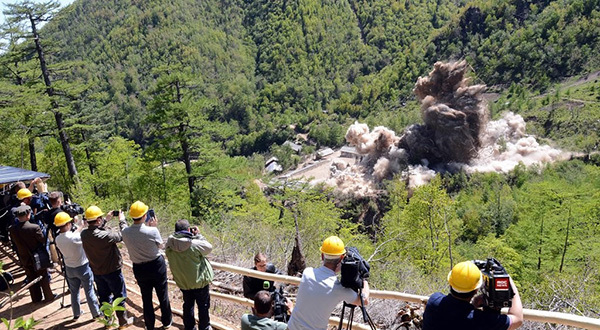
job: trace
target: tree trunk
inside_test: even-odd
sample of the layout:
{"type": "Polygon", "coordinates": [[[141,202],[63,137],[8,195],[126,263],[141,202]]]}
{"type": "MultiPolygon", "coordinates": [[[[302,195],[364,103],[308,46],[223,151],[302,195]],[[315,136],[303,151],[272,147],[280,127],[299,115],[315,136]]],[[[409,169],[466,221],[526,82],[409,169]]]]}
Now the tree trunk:
{"type": "MultiPolygon", "coordinates": [[[[52,106],[59,134],[59,136],[65,157],[68,170],[71,179],[73,179],[77,176],[77,172],[74,159],[71,150],[67,135],[64,129],[64,123],[62,115],[59,111],[59,105],[52,99],[52,106]]],[[[46,88],[47,95],[51,97],[55,95],[54,91],[51,85],[50,77],[41,43],[34,18],[30,14],[29,19],[31,23],[32,32],[41,69],[43,78],[46,88]]]]}
{"type": "MultiPolygon", "coordinates": [[[[88,162],[88,167],[91,175],[93,176],[95,172],[95,169],[94,164],[92,161],[90,152],[88,147],[86,143],[85,145],[85,150],[86,158],[88,162]]],[[[93,186],[94,192],[96,196],[99,196],[99,192],[97,186],[94,184],[93,186]]],[[[85,144],[86,140],[86,139],[85,135],[83,131],[81,131],[81,134],[82,140],[85,144]]]]}
{"type": "Polygon", "coordinates": [[[569,209],[569,216],[567,220],[566,233],[565,239],[562,256],[560,265],[559,269],[559,273],[562,273],[564,262],[565,257],[568,245],[569,233],[570,225],[571,213],[571,209],[569,209]]]}
{"type": "Polygon", "coordinates": [[[542,247],[543,241],[543,233],[544,223],[544,219],[542,216],[540,224],[540,235],[538,253],[538,260],[537,269],[540,270],[541,268],[542,247]]]}
{"type": "Polygon", "coordinates": [[[35,144],[34,137],[29,137],[28,141],[30,158],[31,170],[33,171],[37,171],[37,163],[35,151],[35,144]]]}
{"type": "MultiPolygon", "coordinates": [[[[194,189],[194,177],[192,176],[191,159],[189,149],[189,145],[187,139],[183,133],[179,133],[183,135],[180,140],[183,156],[183,159],[188,179],[188,185],[190,196],[190,198],[192,194],[194,189]]],[[[184,130],[183,126],[183,122],[180,126],[180,130],[184,130]]]]}

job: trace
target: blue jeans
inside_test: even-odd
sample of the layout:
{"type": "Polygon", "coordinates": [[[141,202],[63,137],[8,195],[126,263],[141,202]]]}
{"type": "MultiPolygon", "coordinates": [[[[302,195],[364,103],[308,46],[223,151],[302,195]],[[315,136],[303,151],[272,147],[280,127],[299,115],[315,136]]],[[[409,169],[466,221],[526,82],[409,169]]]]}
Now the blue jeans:
{"type": "Polygon", "coordinates": [[[183,312],[184,330],[190,330],[194,329],[195,322],[194,317],[194,304],[198,304],[198,320],[199,318],[198,326],[199,330],[205,330],[209,329],[210,323],[209,311],[210,305],[209,285],[205,286],[205,287],[198,289],[185,290],[181,289],[183,296],[183,312]]]}
{"type": "Polygon", "coordinates": [[[71,304],[74,317],[78,317],[81,315],[80,300],[79,298],[80,294],[80,287],[83,287],[88,305],[93,318],[100,316],[98,300],[94,291],[93,283],[94,279],[93,275],[88,263],[75,268],[65,267],[66,271],[67,281],[71,295],[71,304]]]}
{"type": "MultiPolygon", "coordinates": [[[[125,284],[121,269],[117,270],[118,271],[103,275],[94,274],[94,280],[97,286],[98,296],[100,304],[104,302],[112,303],[114,298],[127,297],[125,284]]],[[[126,311],[116,311],[119,320],[119,324],[122,325],[126,323],[127,313],[126,311]]],[[[125,303],[124,299],[119,305],[124,307],[125,303]]]]}
{"type": "Polygon", "coordinates": [[[155,320],[154,305],[152,299],[152,294],[154,288],[159,301],[161,313],[161,321],[163,325],[170,325],[172,321],[172,314],[168,294],[167,273],[165,261],[163,256],[159,256],[155,260],[141,264],[133,264],[133,272],[140,289],[142,297],[144,318],[146,329],[150,330],[154,329],[155,320]]]}

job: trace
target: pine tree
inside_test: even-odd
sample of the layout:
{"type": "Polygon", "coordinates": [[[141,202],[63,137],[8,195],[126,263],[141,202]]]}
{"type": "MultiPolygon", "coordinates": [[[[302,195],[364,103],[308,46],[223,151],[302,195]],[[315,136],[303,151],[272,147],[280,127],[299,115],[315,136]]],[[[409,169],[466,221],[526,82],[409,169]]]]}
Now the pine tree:
{"type": "Polygon", "coordinates": [[[21,38],[32,39],[34,42],[41,73],[45,88],[45,93],[50,99],[50,107],[54,117],[59,136],[66,162],[69,174],[72,180],[76,178],[77,174],[76,164],[74,160],[65,126],[63,110],[58,100],[60,95],[55,89],[52,84],[52,80],[46,59],[45,47],[42,42],[39,30],[40,25],[51,20],[54,15],[60,6],[59,1],[51,1],[40,3],[36,3],[26,0],[15,4],[7,4],[7,10],[3,11],[8,23],[19,26],[28,24],[31,30],[21,38]]]}

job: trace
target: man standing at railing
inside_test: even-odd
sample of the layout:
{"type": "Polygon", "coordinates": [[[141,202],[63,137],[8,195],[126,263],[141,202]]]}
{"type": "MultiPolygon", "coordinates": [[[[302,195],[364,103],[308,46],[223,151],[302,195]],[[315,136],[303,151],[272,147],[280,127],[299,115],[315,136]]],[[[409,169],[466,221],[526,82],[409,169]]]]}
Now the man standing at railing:
{"type": "Polygon", "coordinates": [[[212,250],[212,246],[198,231],[198,227],[190,227],[188,220],[178,220],[175,225],[175,233],[169,236],[166,246],[166,252],[172,274],[177,286],[181,289],[183,298],[183,312],[184,330],[190,330],[195,329],[194,310],[194,305],[198,304],[198,326],[199,330],[206,330],[210,329],[210,321],[209,312],[210,304],[209,285],[212,281],[214,276],[212,267],[206,257],[212,250]]]}
{"type": "Polygon", "coordinates": [[[512,305],[508,311],[508,315],[503,315],[498,312],[478,309],[483,305],[483,296],[473,298],[482,284],[482,274],[479,268],[470,260],[456,264],[448,275],[448,281],[450,285],[450,295],[445,295],[439,292],[434,293],[428,300],[423,317],[423,330],[452,329],[468,330],[473,329],[487,329],[510,330],[519,328],[523,321],[523,314],[522,305],[518,291],[511,279],[510,283],[515,293],[511,301],[512,305]]]}
{"type": "Polygon", "coordinates": [[[123,241],[127,247],[130,258],[133,264],[133,272],[141,292],[143,304],[143,312],[146,329],[150,330],[154,330],[155,319],[154,306],[152,299],[154,289],[159,302],[161,313],[161,321],[163,325],[163,330],[169,328],[172,323],[172,314],[168,295],[167,272],[166,264],[164,258],[160,253],[159,248],[163,248],[163,241],[157,228],[157,218],[149,216],[149,207],[141,201],[137,201],[130,206],[129,214],[134,221],[132,225],[122,230],[123,241]]]}
{"type": "MultiPolygon", "coordinates": [[[[346,252],[344,244],[342,240],[336,236],[329,236],[323,243],[320,249],[323,265],[318,268],[306,268],[303,273],[298,292],[296,303],[290,319],[288,323],[288,328],[292,330],[311,329],[326,330],[328,325],[329,316],[338,303],[344,301],[351,304],[361,306],[361,300],[358,293],[349,288],[343,287],[335,274],[341,271],[341,262],[346,252]]],[[[369,303],[369,287],[368,282],[364,279],[362,293],[365,306],[369,303]]]]}
{"type": "MultiPolygon", "coordinates": [[[[99,303],[102,304],[103,302],[112,303],[114,299],[121,297],[126,298],[127,294],[124,278],[121,270],[122,264],[122,257],[116,243],[122,242],[122,236],[120,230],[113,230],[105,224],[112,219],[112,212],[105,217],[103,212],[99,207],[92,205],[85,210],[85,218],[89,226],[81,232],[82,245],[92,270],[97,288],[99,303]]],[[[127,310],[116,312],[119,322],[119,328],[123,329],[133,324],[133,317],[127,317],[127,310]]],[[[127,226],[124,214],[121,211],[118,216],[119,226],[121,230],[127,226]]],[[[125,299],[119,305],[125,307],[125,299]]]]}
{"type": "MultiPolygon", "coordinates": [[[[248,276],[243,276],[243,296],[249,299],[253,299],[257,292],[264,290],[271,292],[275,291],[274,281],[265,280],[248,276]]],[[[254,264],[253,270],[274,274],[282,274],[272,263],[268,263],[265,255],[259,252],[255,255],[254,260],[254,264]]]]}

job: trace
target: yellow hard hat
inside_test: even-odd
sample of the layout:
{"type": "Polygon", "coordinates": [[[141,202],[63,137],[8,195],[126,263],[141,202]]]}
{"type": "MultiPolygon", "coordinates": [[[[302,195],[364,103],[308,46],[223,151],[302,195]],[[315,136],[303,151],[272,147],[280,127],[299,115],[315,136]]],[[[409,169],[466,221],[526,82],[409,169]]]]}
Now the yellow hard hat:
{"type": "Polygon", "coordinates": [[[65,225],[72,220],[73,220],[72,217],[70,217],[68,213],[64,212],[60,212],[58,213],[57,213],[54,219],[54,225],[57,227],[61,227],[65,225]]]}
{"type": "Polygon", "coordinates": [[[32,196],[32,194],[30,190],[26,188],[21,188],[17,193],[17,197],[19,200],[23,200],[24,199],[32,196]]]}
{"type": "Polygon", "coordinates": [[[88,207],[85,212],[85,217],[87,221],[89,221],[96,220],[96,219],[104,214],[100,208],[94,205],[93,205],[89,207],[88,207]]]}
{"type": "Polygon", "coordinates": [[[146,214],[149,208],[147,205],[140,201],[137,201],[130,206],[129,214],[131,218],[136,219],[140,218],[146,214]]]}
{"type": "Polygon", "coordinates": [[[459,263],[455,265],[448,275],[448,281],[453,290],[459,293],[467,293],[477,289],[481,286],[482,282],[482,275],[480,270],[473,262],[469,261],[465,261],[459,263]]]}
{"type": "Polygon", "coordinates": [[[339,237],[335,236],[330,236],[324,240],[320,250],[322,253],[330,255],[341,255],[346,253],[345,247],[343,242],[339,237]]]}

